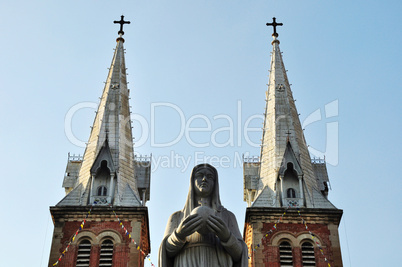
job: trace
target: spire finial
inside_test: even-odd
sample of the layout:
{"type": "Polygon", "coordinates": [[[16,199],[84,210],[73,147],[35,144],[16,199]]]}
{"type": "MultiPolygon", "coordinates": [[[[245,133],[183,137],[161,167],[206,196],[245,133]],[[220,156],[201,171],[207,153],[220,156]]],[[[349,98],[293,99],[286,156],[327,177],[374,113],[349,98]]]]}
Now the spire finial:
{"type": "Polygon", "coordinates": [[[286,132],[287,138],[287,142],[290,142],[290,138],[291,132],[289,130],[286,132]]]}
{"type": "Polygon", "coordinates": [[[272,35],[272,36],[277,37],[278,37],[278,33],[276,31],[276,27],[279,26],[283,26],[283,23],[278,23],[277,24],[276,19],[277,18],[273,17],[273,23],[266,23],[267,26],[273,26],[274,32],[272,35]]]}
{"type": "Polygon", "coordinates": [[[121,15],[121,20],[119,21],[114,21],[115,24],[120,24],[120,29],[118,33],[118,34],[122,36],[123,34],[124,36],[123,25],[126,24],[130,24],[130,21],[124,21],[124,15],[121,15]]]}

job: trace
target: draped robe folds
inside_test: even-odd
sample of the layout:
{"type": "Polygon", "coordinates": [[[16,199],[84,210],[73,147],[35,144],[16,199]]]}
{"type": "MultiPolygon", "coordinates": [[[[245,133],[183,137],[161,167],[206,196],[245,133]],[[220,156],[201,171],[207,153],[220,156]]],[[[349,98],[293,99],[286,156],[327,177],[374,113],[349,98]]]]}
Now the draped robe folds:
{"type": "Polygon", "coordinates": [[[218,177],[216,169],[210,165],[206,164],[202,164],[194,167],[191,177],[190,187],[186,203],[183,209],[171,215],[167,224],[163,240],[159,250],[159,267],[248,267],[248,254],[247,247],[242,238],[234,214],[223,207],[220,202],[219,193],[218,177]],[[230,239],[226,242],[221,242],[217,236],[213,233],[202,235],[196,232],[186,237],[184,241],[176,236],[176,230],[179,225],[191,212],[197,206],[195,202],[194,183],[194,176],[198,169],[205,166],[215,173],[215,185],[211,197],[212,209],[214,209],[216,215],[224,221],[230,232],[230,239]],[[234,262],[228,251],[231,251],[241,255],[240,260],[234,262]]]}

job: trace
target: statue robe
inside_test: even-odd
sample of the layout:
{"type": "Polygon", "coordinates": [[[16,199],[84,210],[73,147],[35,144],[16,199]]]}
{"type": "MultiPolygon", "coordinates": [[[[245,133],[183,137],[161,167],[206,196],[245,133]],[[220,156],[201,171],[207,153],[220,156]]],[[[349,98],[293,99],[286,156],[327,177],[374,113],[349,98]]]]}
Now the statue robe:
{"type": "Polygon", "coordinates": [[[159,267],[248,267],[248,254],[247,247],[242,238],[234,214],[223,207],[220,202],[219,195],[218,175],[215,168],[206,164],[195,166],[192,173],[189,192],[185,206],[182,210],[171,215],[167,224],[163,240],[159,250],[159,267]],[[185,241],[177,237],[175,231],[183,219],[187,217],[195,207],[194,176],[198,168],[206,166],[215,173],[215,186],[212,195],[212,209],[216,210],[216,215],[224,221],[231,233],[228,241],[224,243],[213,233],[202,235],[196,232],[186,237],[185,241]],[[226,251],[231,251],[241,255],[240,260],[234,262],[231,255],[226,251]]]}

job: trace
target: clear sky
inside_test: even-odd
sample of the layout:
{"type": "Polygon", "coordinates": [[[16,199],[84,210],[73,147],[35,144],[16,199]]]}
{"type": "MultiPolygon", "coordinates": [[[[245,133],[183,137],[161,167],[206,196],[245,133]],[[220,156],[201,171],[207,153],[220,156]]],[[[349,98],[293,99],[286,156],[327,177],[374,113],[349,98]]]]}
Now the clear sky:
{"type": "Polygon", "coordinates": [[[158,249],[169,214],[183,207],[188,190],[191,167],[211,156],[224,161],[218,166],[222,204],[234,212],[242,232],[246,205],[243,201],[242,154],[259,156],[260,131],[244,133],[246,127],[260,128],[265,105],[265,95],[270,59],[272,29],[265,26],[274,16],[285,25],[278,28],[280,44],[298,110],[310,149],[326,153],[331,187],[329,200],[344,212],[339,230],[344,266],[398,266],[401,235],[401,180],[399,171],[401,123],[401,19],[402,3],[396,0],[382,1],[363,0],[314,1],[310,0],[262,1],[197,0],[193,1],[22,1],[2,1],[0,11],[0,34],[1,126],[0,137],[2,176],[0,194],[3,200],[1,221],[1,266],[47,266],[53,228],[48,209],[64,197],[62,185],[68,152],[82,154],[85,149],[64,132],[69,129],[80,143],[86,142],[95,113],[93,108],[101,94],[113,53],[118,26],[111,23],[123,13],[132,24],[125,27],[126,65],[128,69],[137,153],[154,156],[149,214],[152,251],[151,258],[156,265],[158,249]],[[71,122],[65,122],[67,111],[79,104],[88,107],[76,111],[71,122]],[[324,108],[330,103],[336,106],[331,117],[324,108]],[[309,121],[320,113],[321,119],[314,122],[309,121]],[[222,130],[231,125],[233,121],[233,132],[222,130]],[[186,130],[197,127],[205,130],[191,130],[186,136],[186,130]],[[184,166],[182,160],[190,160],[189,167],[184,166]]]}

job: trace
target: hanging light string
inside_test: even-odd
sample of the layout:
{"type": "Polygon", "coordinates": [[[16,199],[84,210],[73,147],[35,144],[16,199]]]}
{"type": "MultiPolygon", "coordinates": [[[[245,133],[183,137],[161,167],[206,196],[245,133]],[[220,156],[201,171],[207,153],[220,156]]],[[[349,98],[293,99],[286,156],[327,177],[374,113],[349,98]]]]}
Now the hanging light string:
{"type": "MultiPolygon", "coordinates": [[[[145,259],[148,259],[152,267],[156,266],[152,262],[150,258],[150,254],[146,254],[140,246],[134,239],[122,222],[110,204],[109,206],[112,210],[113,213],[117,219],[122,229],[124,230],[125,234],[136,247],[143,255],[145,259]]],[[[54,266],[58,265],[67,252],[70,246],[75,239],[77,235],[84,227],[86,221],[92,210],[93,204],[90,209],[86,215],[85,219],[82,222],[80,226],[76,231],[74,235],[69,242],[65,250],[61,254],[58,259],[53,265],[54,266]]],[[[315,234],[310,231],[307,224],[306,220],[302,216],[298,207],[297,212],[303,223],[306,229],[310,234],[312,239],[316,244],[328,265],[328,267],[331,267],[329,261],[325,255],[322,247],[318,241],[315,234]]],[[[265,239],[277,229],[277,224],[281,223],[288,210],[292,206],[288,206],[284,212],[276,221],[272,228],[264,234],[263,239],[265,239]]],[[[258,249],[262,245],[258,244],[254,247],[253,251],[256,251],[257,247],[258,249]]],[[[251,256],[249,254],[249,259],[251,256]]]]}
{"type": "Polygon", "coordinates": [[[145,259],[148,259],[152,267],[156,266],[152,263],[152,262],[150,258],[150,254],[146,254],[140,246],[134,239],[127,229],[124,225],[122,221],[121,221],[116,213],[113,208],[111,204],[109,206],[112,210],[113,213],[117,219],[119,223],[119,224],[124,231],[126,236],[130,239],[130,242],[134,243],[135,246],[137,250],[141,252],[145,259]]]}
{"type": "MultiPolygon", "coordinates": [[[[281,222],[282,221],[284,216],[290,207],[289,205],[284,212],[275,222],[274,226],[268,231],[264,234],[263,238],[264,240],[277,229],[277,224],[281,222]]],[[[260,247],[262,245],[258,244],[255,247],[254,245],[253,252],[257,250],[256,249],[260,247]]],[[[250,253],[248,257],[250,260],[251,256],[250,253]]]]}
{"type": "MultiPolygon", "coordinates": [[[[112,210],[113,213],[117,219],[119,223],[119,224],[124,231],[126,236],[128,236],[129,239],[130,237],[130,242],[134,243],[134,244],[139,251],[143,254],[145,259],[148,259],[152,267],[155,267],[150,258],[150,254],[146,254],[141,248],[139,244],[134,240],[129,232],[117,215],[113,208],[111,204],[109,206],[112,210]]],[[[92,210],[93,205],[97,204],[96,200],[91,206],[90,209],[86,215],[85,219],[82,222],[80,226],[77,230],[74,235],[69,242],[65,250],[63,251],[58,259],[53,265],[54,266],[58,265],[59,263],[68,251],[69,248],[72,243],[75,239],[77,235],[84,227],[86,221],[92,210]]]]}
{"type": "Polygon", "coordinates": [[[307,223],[302,216],[298,207],[297,210],[297,211],[302,221],[305,226],[306,230],[308,231],[311,236],[312,240],[315,242],[321,253],[324,258],[325,261],[328,265],[328,267],[332,267],[331,266],[328,259],[327,258],[324,253],[322,247],[318,241],[318,238],[316,238],[316,235],[311,232],[308,228],[307,223]]]}
{"type": "MultiPolygon", "coordinates": [[[[311,236],[311,238],[315,243],[319,249],[324,258],[325,261],[328,265],[328,267],[331,267],[329,261],[325,255],[322,247],[318,241],[318,239],[315,234],[310,231],[307,225],[307,223],[302,216],[298,207],[296,207],[298,214],[302,221],[306,229],[309,233],[311,236]]],[[[290,206],[288,206],[284,212],[275,222],[275,223],[271,229],[264,234],[263,238],[264,240],[276,230],[277,230],[277,224],[278,224],[283,221],[283,218],[286,214],[289,208],[293,208],[290,206]]],[[[253,252],[257,250],[257,248],[261,247],[260,243],[253,247],[253,252]]],[[[250,253],[248,257],[250,260],[251,256],[250,253]]]]}
{"type": "Polygon", "coordinates": [[[58,265],[67,252],[71,244],[75,239],[78,233],[84,228],[84,223],[85,225],[86,220],[90,214],[92,210],[93,205],[91,205],[90,209],[86,215],[85,219],[82,222],[80,226],[77,230],[74,235],[69,242],[66,248],[61,254],[58,259],[53,265],[54,266],[58,265]]]}

